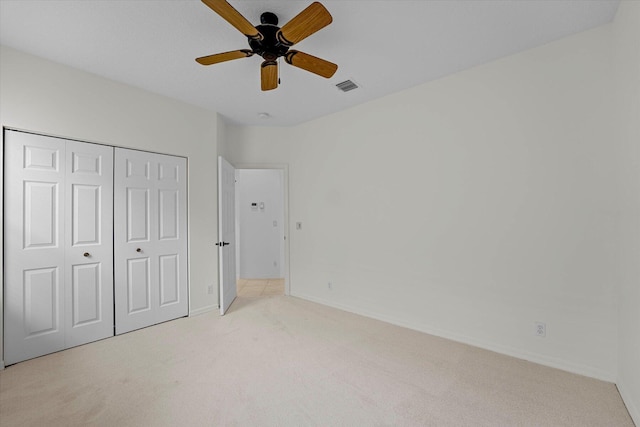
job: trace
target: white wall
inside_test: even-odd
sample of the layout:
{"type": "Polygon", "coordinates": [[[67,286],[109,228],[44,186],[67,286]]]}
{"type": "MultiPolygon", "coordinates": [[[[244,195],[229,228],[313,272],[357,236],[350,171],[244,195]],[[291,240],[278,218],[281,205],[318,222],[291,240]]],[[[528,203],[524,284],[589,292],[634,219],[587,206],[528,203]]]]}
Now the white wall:
{"type": "Polygon", "coordinates": [[[611,381],[617,378],[618,289],[615,280],[619,251],[620,192],[618,179],[619,155],[611,149],[613,108],[611,49],[611,24],[454,75],[290,129],[228,127],[227,134],[230,161],[288,163],[290,168],[290,223],[303,222],[302,231],[291,230],[291,294],[526,359],[611,381]],[[547,338],[534,336],[534,321],[547,322],[547,338]]]}
{"type": "Polygon", "coordinates": [[[217,121],[216,114],[176,101],[16,51],[2,46],[0,53],[0,125],[57,136],[188,157],[189,179],[189,201],[190,309],[193,313],[217,307],[217,294],[207,294],[207,286],[212,285],[217,289],[217,253],[213,244],[217,239],[216,219],[217,215],[216,189],[217,121]]]}
{"type": "Polygon", "coordinates": [[[238,269],[239,277],[260,279],[284,277],[283,272],[284,247],[283,232],[284,215],[283,208],[283,170],[271,169],[238,169],[236,174],[237,178],[236,186],[238,227],[237,231],[238,247],[238,269]],[[257,208],[252,208],[251,203],[257,203],[257,208]]]}
{"type": "Polygon", "coordinates": [[[190,171],[190,271],[192,312],[217,305],[217,297],[206,293],[207,286],[216,282],[216,199],[212,184],[216,178],[216,140],[221,134],[229,144],[221,152],[233,162],[289,164],[290,223],[303,222],[303,230],[290,230],[292,294],[553,366],[617,382],[637,424],[640,393],[639,257],[640,253],[640,179],[638,49],[639,3],[622,1],[614,25],[608,25],[290,129],[218,128],[221,119],[206,111],[5,48],[0,51],[0,125],[90,141],[188,156],[190,171]],[[532,336],[533,320],[547,322],[547,338],[532,336]]]}
{"type": "Polygon", "coordinates": [[[616,174],[622,194],[621,217],[618,227],[622,244],[619,252],[620,270],[619,280],[621,284],[620,292],[619,331],[619,358],[618,387],[636,424],[640,426],[640,2],[623,1],[620,5],[614,24],[614,37],[617,95],[616,139],[620,141],[618,152],[620,166],[616,174]]]}

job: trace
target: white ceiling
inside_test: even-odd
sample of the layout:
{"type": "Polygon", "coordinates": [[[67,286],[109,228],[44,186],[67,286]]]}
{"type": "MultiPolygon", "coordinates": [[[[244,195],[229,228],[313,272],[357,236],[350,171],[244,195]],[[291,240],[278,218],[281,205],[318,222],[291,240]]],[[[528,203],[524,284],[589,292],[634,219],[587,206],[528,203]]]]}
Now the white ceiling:
{"type": "MultiPolygon", "coordinates": [[[[218,112],[233,122],[247,125],[288,126],[328,114],[572,34],[609,22],[615,14],[620,0],[479,0],[415,1],[321,0],[333,17],[332,24],[296,45],[294,48],[339,64],[338,72],[329,80],[280,62],[281,87],[268,93],[260,90],[260,58],[256,56],[205,67],[195,63],[195,57],[249,47],[244,36],[198,0],[0,0],[0,43],[51,60],[218,112]],[[357,82],[362,88],[344,93],[335,88],[335,84],[347,79],[357,82]],[[262,119],[257,115],[266,111],[272,118],[262,119]]],[[[276,12],[282,26],[312,1],[270,0],[230,0],[231,4],[251,22],[258,25],[261,12],[276,12]]]]}

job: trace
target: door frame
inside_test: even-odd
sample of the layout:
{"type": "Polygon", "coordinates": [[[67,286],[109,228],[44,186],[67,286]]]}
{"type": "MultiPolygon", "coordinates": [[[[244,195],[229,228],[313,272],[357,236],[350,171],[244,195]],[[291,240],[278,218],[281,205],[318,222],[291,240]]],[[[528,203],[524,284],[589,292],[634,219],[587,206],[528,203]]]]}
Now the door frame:
{"type": "MultiPolygon", "coordinates": [[[[248,169],[258,169],[281,170],[283,173],[283,210],[284,222],[283,226],[284,238],[284,251],[283,268],[285,283],[284,295],[291,295],[290,288],[290,262],[289,209],[289,168],[288,164],[274,163],[238,163],[233,165],[237,170],[248,169]]],[[[236,223],[238,223],[238,218],[239,212],[235,211],[236,223]]],[[[236,235],[236,246],[238,243],[238,235],[236,235]]]]}

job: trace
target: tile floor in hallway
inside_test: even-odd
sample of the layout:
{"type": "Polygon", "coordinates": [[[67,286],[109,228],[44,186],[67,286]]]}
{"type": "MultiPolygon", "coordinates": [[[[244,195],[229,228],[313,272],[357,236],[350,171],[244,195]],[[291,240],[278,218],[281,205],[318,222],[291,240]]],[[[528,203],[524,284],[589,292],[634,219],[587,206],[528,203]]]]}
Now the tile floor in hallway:
{"type": "Polygon", "coordinates": [[[247,297],[252,298],[259,297],[284,295],[284,279],[238,279],[237,284],[237,293],[238,297],[247,297]]]}

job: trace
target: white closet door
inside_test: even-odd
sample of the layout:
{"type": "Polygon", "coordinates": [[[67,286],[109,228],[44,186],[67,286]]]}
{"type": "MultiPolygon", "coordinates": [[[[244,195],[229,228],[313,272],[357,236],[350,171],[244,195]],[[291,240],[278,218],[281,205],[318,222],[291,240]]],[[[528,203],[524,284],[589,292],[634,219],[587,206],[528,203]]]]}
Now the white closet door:
{"type": "Polygon", "coordinates": [[[66,144],[66,204],[65,225],[67,240],[65,274],[67,287],[66,322],[66,346],[70,347],[114,335],[113,287],[113,147],[69,141],[66,144]]]}
{"type": "Polygon", "coordinates": [[[187,224],[187,163],[185,158],[156,154],[157,194],[158,199],[157,208],[158,222],[154,237],[155,252],[157,257],[157,270],[159,275],[157,284],[159,293],[156,323],[170,320],[188,315],[187,224]]]}
{"type": "Polygon", "coordinates": [[[186,159],[176,157],[124,149],[116,149],[115,164],[114,230],[115,240],[115,279],[116,335],[186,315],[188,307],[187,284],[187,258],[186,159]]]}
{"type": "Polygon", "coordinates": [[[65,254],[64,217],[63,210],[65,195],[65,141],[36,135],[6,131],[5,136],[5,353],[5,363],[10,364],[56,351],[64,349],[64,302],[65,254]]]}
{"type": "Polygon", "coordinates": [[[14,131],[5,131],[5,363],[10,364],[113,335],[112,258],[111,221],[112,149],[104,147],[14,131]],[[90,251],[91,257],[83,257],[85,251],[90,251]]]}

